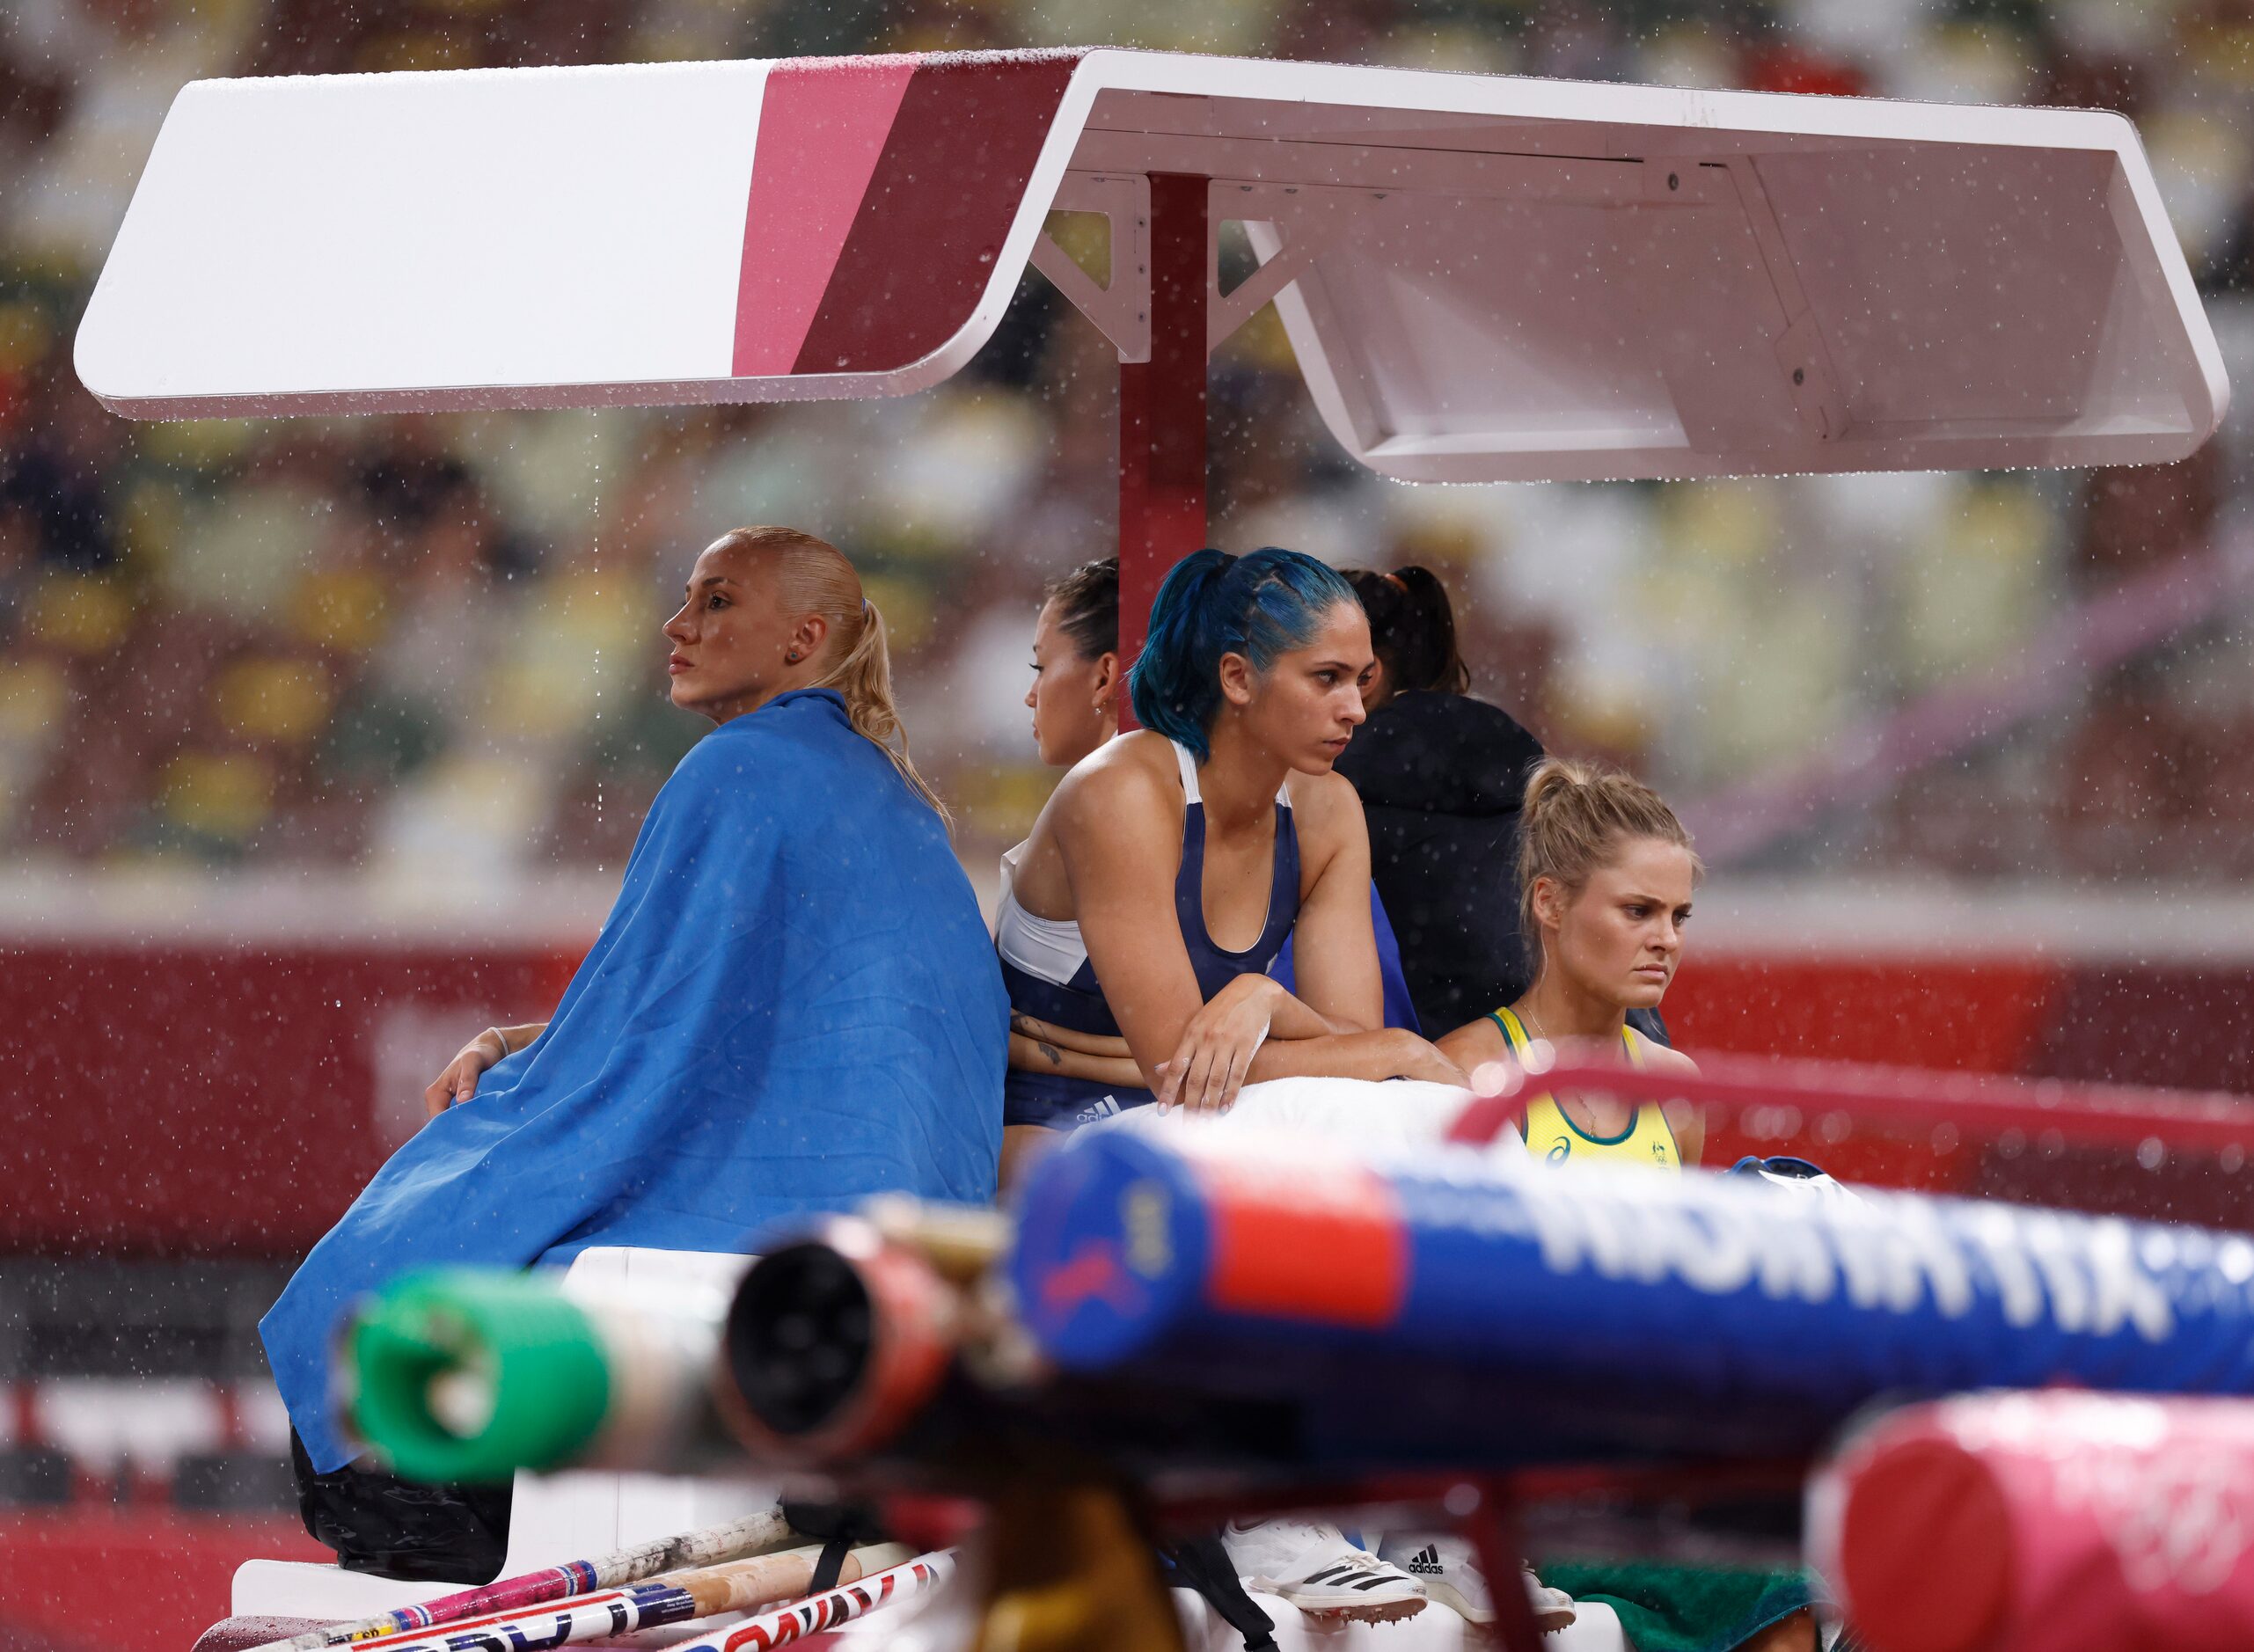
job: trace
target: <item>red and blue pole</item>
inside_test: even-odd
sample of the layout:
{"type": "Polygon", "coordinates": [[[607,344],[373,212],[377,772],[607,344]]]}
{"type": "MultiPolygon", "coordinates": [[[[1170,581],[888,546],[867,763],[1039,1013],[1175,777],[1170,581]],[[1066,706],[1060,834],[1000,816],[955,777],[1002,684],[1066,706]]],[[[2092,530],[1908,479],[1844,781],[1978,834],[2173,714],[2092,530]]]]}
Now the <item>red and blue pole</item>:
{"type": "Polygon", "coordinates": [[[2061,1383],[2149,1393],[2254,1394],[2254,1240],[2241,1235],[1896,1193],[1820,1208],[1732,1178],[1516,1166],[1460,1149],[1377,1163],[1284,1140],[1207,1139],[1190,1129],[1160,1137],[1121,1130],[1087,1133],[1037,1166],[1022,1195],[1011,1276],[1021,1314],[1048,1357],[1078,1373],[1197,1372],[1200,1392],[1295,1401],[1308,1461],[1502,1463],[1607,1446],[1713,1451],[1806,1449],[1874,1397],[2061,1383]]]}

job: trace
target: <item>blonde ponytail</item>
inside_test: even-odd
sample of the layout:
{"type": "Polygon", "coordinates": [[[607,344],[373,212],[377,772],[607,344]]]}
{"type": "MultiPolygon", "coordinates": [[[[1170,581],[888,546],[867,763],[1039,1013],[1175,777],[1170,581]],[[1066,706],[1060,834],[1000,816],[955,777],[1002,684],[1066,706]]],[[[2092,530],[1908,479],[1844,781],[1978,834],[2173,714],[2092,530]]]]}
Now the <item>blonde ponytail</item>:
{"type": "Polygon", "coordinates": [[[952,830],[952,814],[914,765],[893,698],[888,640],[882,615],[863,594],[858,574],[842,552],[813,535],[789,527],[759,526],[735,529],[721,537],[729,545],[771,554],[777,559],[779,598],[787,611],[821,614],[829,623],[829,664],[810,686],[836,690],[843,698],[852,727],[881,749],[911,790],[952,830]]]}
{"type": "Polygon", "coordinates": [[[939,815],[942,823],[952,829],[951,812],[911,762],[905,729],[900,723],[893,698],[888,641],[882,613],[864,597],[859,634],[844,655],[813,686],[837,689],[844,698],[851,726],[884,751],[908,786],[939,815]]]}
{"type": "MultiPolygon", "coordinates": [[[[1621,771],[1549,757],[1536,765],[1526,783],[1521,811],[1519,866],[1521,933],[1539,974],[1542,961],[1540,929],[1535,915],[1534,891],[1537,880],[1546,876],[1572,895],[1579,893],[1594,872],[1610,864],[1625,841],[1652,837],[1692,851],[1692,838],[1669,805],[1651,788],[1621,771]]],[[[1694,852],[1691,852],[1694,875],[1704,871],[1694,852]]]]}

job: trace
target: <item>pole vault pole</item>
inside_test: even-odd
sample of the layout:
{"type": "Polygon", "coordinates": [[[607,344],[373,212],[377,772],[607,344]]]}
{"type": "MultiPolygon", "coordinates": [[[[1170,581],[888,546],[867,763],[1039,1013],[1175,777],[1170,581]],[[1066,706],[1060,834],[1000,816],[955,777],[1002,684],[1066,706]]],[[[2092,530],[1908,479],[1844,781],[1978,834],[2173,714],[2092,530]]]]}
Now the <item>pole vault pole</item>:
{"type": "MultiPolygon", "coordinates": [[[[1150,176],[1150,350],[1147,362],[1123,362],[1120,368],[1119,423],[1120,485],[1118,541],[1121,588],[1120,644],[1122,664],[1132,662],[1145,640],[1150,608],[1164,574],[1174,563],[1206,544],[1208,297],[1211,262],[1208,205],[1210,180],[1203,175],[1153,172],[1150,176]]],[[[1124,693],[1118,707],[1122,728],[1136,726],[1124,693]]]]}

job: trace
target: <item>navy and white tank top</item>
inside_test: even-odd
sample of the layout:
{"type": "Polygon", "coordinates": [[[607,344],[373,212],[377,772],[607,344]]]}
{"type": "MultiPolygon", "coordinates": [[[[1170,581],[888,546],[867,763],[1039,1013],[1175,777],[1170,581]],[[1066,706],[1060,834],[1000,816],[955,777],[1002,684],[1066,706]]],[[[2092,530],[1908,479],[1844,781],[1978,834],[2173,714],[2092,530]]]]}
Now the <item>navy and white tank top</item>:
{"type": "MultiPolygon", "coordinates": [[[[1300,875],[1299,849],[1287,788],[1277,793],[1275,838],[1269,901],[1262,931],[1252,947],[1234,952],[1214,942],[1205,925],[1203,903],[1205,822],[1196,763],[1185,747],[1174,745],[1186,800],[1181,861],[1174,888],[1177,921],[1203,998],[1209,1000],[1239,974],[1266,972],[1282,950],[1297,915],[1300,875]]],[[[1013,1009],[1075,1032],[1118,1037],[1121,1030],[1103,996],[1076,921],[1043,918],[1024,910],[1006,877],[998,910],[997,940],[1004,981],[1013,1009]]],[[[1005,1122],[1065,1129],[1155,1100],[1147,1088],[1122,1089],[1091,1080],[1012,1069],[1005,1080],[1005,1122]]]]}

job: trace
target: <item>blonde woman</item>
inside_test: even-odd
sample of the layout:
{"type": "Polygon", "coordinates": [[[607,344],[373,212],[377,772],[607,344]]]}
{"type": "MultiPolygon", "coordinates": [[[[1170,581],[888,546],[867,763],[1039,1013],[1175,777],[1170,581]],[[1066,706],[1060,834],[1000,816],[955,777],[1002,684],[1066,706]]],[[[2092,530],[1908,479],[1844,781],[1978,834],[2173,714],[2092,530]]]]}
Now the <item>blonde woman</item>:
{"type": "MultiPolygon", "coordinates": [[[[1535,970],[1531,986],[1515,999],[1439,1041],[1441,1049],[1467,1071],[1495,1059],[1526,1063],[1540,1042],[1564,1059],[1617,1059],[1663,1071],[1695,1073],[1690,1058],[1650,1041],[1626,1023],[1630,1009],[1658,1009],[1680,966],[1694,890],[1703,869],[1680,818],[1653,789],[1619,771],[1549,757],[1534,768],[1526,786],[1519,865],[1522,927],[1535,970]]],[[[1633,1646],[1698,1645],[1750,1652],[1813,1652],[1819,1641],[1807,1574],[1632,1564],[1545,1566],[1544,1581],[1570,1592],[1584,1614],[1599,1604],[1615,1613],[1633,1646]]],[[[1701,1158],[1703,1126],[1693,1107],[1569,1093],[1533,1098],[1520,1126],[1531,1154],[1550,1164],[1621,1163],[1674,1175],[1701,1158]]],[[[1467,1546],[1449,1537],[1388,1533],[1379,1555],[1418,1571],[1431,1593],[1455,1602],[1484,1603],[1487,1589],[1467,1546]]]]}
{"type": "MultiPolygon", "coordinates": [[[[724,534],[695,559],[681,608],[665,625],[673,702],[717,726],[684,759],[650,807],[609,918],[549,1020],[480,1034],[431,1088],[435,1116],[392,1159],[299,1270],[260,1330],[301,1442],[301,1482],[309,1523],[363,1539],[392,1506],[336,1430],[328,1406],[327,1345],[345,1304],[412,1268],[560,1264],[592,1244],[721,1252],[743,1248],[767,1221],[895,1189],[948,1201],[984,1202],[994,1194],[1008,1013],[994,954],[934,794],[911,762],[894,706],[883,621],[842,553],[801,530],[765,526],[724,534]]],[[[466,1579],[501,1563],[490,1542],[475,1557],[442,1556],[443,1576],[466,1579]]],[[[421,1542],[435,1517],[427,1498],[413,1509],[421,1542]]]]}
{"type": "MultiPolygon", "coordinates": [[[[1440,1040],[1440,1049],[1467,1071],[1495,1060],[1525,1063],[1538,1041],[1561,1056],[1621,1059],[1659,1071],[1696,1072],[1690,1058],[1646,1038],[1627,1024],[1630,1009],[1658,1009],[1680,965],[1694,891],[1703,869],[1680,821],[1656,792],[1625,774],[1548,757],[1529,776],[1523,806],[1519,856],[1520,925],[1533,955],[1533,981],[1519,998],[1440,1040]]],[[[1540,1096],[1531,1101],[1519,1127],[1533,1154],[1549,1162],[1625,1160],[1670,1172],[1699,1161],[1703,1131],[1694,1108],[1631,1104],[1606,1096],[1540,1096]]]]}

